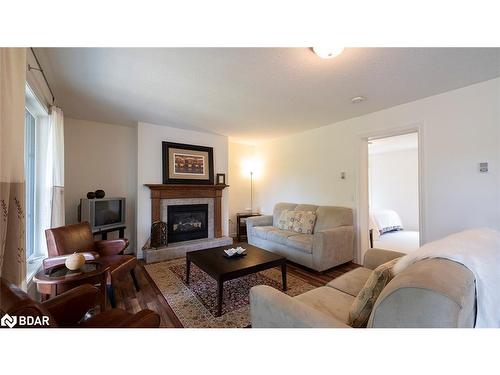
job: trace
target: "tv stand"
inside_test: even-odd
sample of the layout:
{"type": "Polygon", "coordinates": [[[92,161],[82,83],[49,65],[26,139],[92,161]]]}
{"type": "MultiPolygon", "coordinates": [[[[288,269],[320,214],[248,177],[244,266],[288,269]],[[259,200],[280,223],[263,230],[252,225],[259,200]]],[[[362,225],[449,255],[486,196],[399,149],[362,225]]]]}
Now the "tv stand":
{"type": "Polygon", "coordinates": [[[124,238],[124,232],[126,228],[126,226],[118,226],[120,227],[115,227],[107,229],[103,229],[93,232],[93,236],[101,234],[101,240],[107,240],[107,234],[111,232],[118,231],[119,231],[119,238],[124,238]]]}

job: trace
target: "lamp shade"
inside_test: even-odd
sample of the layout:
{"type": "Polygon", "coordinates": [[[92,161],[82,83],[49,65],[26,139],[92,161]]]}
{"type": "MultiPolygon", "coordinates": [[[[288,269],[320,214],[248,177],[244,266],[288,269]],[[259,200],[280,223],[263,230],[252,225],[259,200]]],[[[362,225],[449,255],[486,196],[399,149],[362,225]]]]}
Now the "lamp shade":
{"type": "Polygon", "coordinates": [[[312,47],[313,52],[317,55],[322,58],[327,59],[335,57],[339,55],[343,52],[344,48],[345,47],[312,47]]]}
{"type": "Polygon", "coordinates": [[[259,159],[255,157],[249,157],[247,158],[242,160],[241,166],[243,175],[248,177],[251,175],[255,176],[259,175],[262,167],[262,163],[261,163],[260,159],[259,159]]]}

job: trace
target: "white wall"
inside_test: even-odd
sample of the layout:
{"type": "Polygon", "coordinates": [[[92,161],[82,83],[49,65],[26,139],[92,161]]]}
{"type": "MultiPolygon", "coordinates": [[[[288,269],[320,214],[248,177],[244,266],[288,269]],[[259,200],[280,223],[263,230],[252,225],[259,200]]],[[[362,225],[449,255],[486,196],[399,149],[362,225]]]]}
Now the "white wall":
{"type": "MultiPolygon", "coordinates": [[[[150,236],[151,222],[151,209],[150,190],[143,184],[162,183],[162,141],[174,142],[214,147],[214,173],[228,173],[228,139],[224,136],[180,129],[167,126],[144,123],[139,122],[137,129],[137,178],[136,182],[137,192],[137,242],[138,256],[142,257],[142,247],[150,236]]],[[[223,235],[228,235],[228,192],[224,189],[222,200],[222,225],[223,235]]]]}
{"type": "Polygon", "coordinates": [[[231,236],[236,236],[236,213],[245,211],[250,209],[250,175],[246,173],[245,162],[254,157],[255,150],[255,146],[251,145],[232,142],[229,142],[229,155],[228,174],[226,183],[231,186],[228,188],[230,225],[229,230],[231,236]]]}
{"type": "MultiPolygon", "coordinates": [[[[465,228],[487,226],[500,229],[500,109],[500,79],[495,79],[341,122],[257,145],[257,153],[265,162],[262,178],[257,183],[257,200],[264,212],[270,213],[274,204],[279,201],[285,201],[357,207],[360,176],[362,137],[371,132],[421,125],[422,177],[422,194],[425,204],[423,208],[424,228],[420,228],[425,235],[424,241],[433,240],[465,228]],[[490,162],[490,173],[480,175],[477,164],[483,161],[490,162]],[[346,171],[346,179],[342,180],[339,174],[346,171]]],[[[358,257],[362,253],[358,247],[358,257]]]]}
{"type": "Polygon", "coordinates": [[[419,225],[418,175],[418,149],[403,150],[369,155],[369,179],[370,207],[372,210],[383,209],[391,209],[397,212],[401,218],[405,230],[419,231],[419,225]]]}
{"type": "MultiPolygon", "coordinates": [[[[135,250],[135,210],[136,188],[136,127],[107,124],[73,119],[65,117],[64,122],[65,154],[65,200],[66,224],[77,223],[77,208],[80,198],[86,197],[87,192],[103,189],[108,197],[126,197],[126,222],[127,228],[124,235],[130,240],[130,250],[135,250]]],[[[117,234],[109,234],[109,238],[117,234]]]]}

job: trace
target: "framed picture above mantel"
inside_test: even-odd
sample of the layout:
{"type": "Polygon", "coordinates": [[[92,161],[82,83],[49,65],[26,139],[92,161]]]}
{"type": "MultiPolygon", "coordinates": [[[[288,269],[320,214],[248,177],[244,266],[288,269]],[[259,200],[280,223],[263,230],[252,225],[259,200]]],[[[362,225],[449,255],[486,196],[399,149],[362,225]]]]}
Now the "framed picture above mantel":
{"type": "Polygon", "coordinates": [[[163,184],[185,184],[214,185],[214,175],[213,148],[204,146],[175,143],[163,141],[162,148],[163,184]]]}

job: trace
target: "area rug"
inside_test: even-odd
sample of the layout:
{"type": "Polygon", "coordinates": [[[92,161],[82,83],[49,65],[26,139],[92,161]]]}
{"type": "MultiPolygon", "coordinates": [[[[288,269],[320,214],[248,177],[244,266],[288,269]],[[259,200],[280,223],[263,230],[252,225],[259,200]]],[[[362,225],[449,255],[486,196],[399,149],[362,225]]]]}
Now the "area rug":
{"type": "MultiPolygon", "coordinates": [[[[160,291],[182,325],[187,328],[240,328],[250,326],[249,292],[251,287],[258,285],[267,285],[281,290],[281,270],[272,268],[261,272],[225,282],[223,299],[222,314],[219,318],[215,316],[217,307],[217,284],[210,276],[193,264],[191,266],[189,287],[185,283],[186,266],[185,257],[169,261],[145,265],[145,269],[160,291]]],[[[315,288],[315,287],[298,278],[287,273],[287,295],[295,296],[315,288]]]]}

